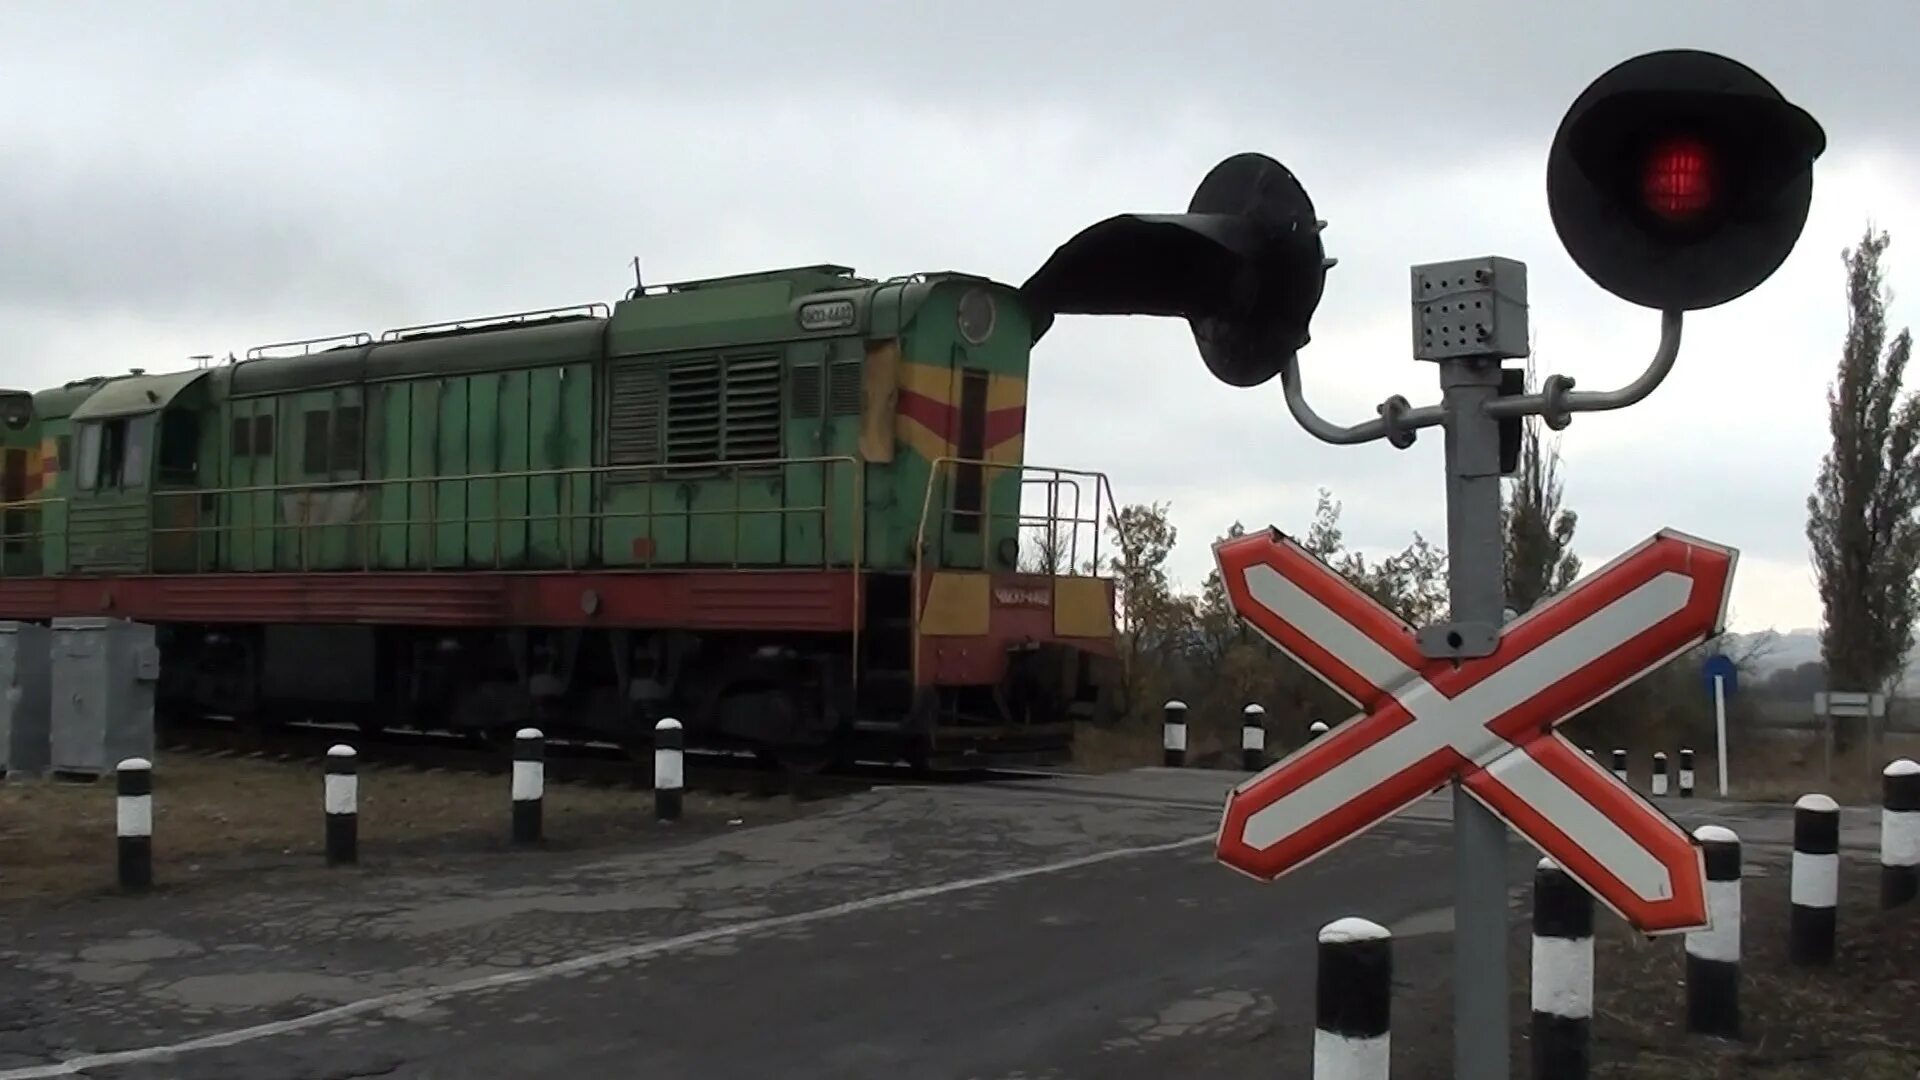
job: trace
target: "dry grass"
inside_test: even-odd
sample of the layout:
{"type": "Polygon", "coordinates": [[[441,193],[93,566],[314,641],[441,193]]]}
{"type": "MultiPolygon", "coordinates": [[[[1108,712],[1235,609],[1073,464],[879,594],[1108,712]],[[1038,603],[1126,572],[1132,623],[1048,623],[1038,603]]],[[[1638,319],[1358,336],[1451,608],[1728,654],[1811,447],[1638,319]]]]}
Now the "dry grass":
{"type": "MultiPolygon", "coordinates": [[[[320,865],[323,848],[322,771],[317,763],[182,754],[161,756],[156,763],[154,805],[155,876],[173,886],[204,883],[276,864],[320,865]]],[[[68,899],[113,887],[115,792],[111,778],[94,783],[31,780],[0,783],[0,904],[68,899]]],[[[504,845],[511,819],[507,777],[469,773],[377,767],[362,763],[359,788],[361,862],[373,865],[504,845]]],[[[549,783],[543,809],[548,847],[568,848],[608,845],[656,832],[650,793],[630,789],[549,783]]],[[[794,815],[790,799],[753,800],[688,791],[683,809],[687,820],[760,822],[794,815]]]]}
{"type": "MultiPolygon", "coordinates": [[[[1076,726],[1073,760],[1073,766],[1084,771],[1100,773],[1162,764],[1164,760],[1163,731],[1159,722],[1149,724],[1127,723],[1108,728],[1083,723],[1076,726]]],[[[1197,725],[1189,725],[1186,762],[1190,768],[1238,769],[1241,765],[1239,728],[1224,732],[1197,725]]],[[[1284,751],[1269,735],[1268,754],[1276,756],[1284,751]]]]}
{"type": "Polygon", "coordinates": [[[1159,764],[1163,759],[1160,729],[1131,724],[1103,727],[1088,723],[1078,723],[1075,728],[1072,764],[1076,768],[1090,772],[1102,773],[1159,764]]]}
{"type": "MultiPolygon", "coordinates": [[[[1685,1031],[1684,939],[1675,936],[1647,939],[1604,910],[1597,912],[1594,1010],[1590,1039],[1590,1076],[1615,1080],[1916,1080],[1920,1075],[1920,903],[1887,914],[1878,911],[1877,866],[1864,860],[1843,861],[1837,956],[1829,969],[1796,968],[1788,962],[1789,881],[1783,859],[1767,858],[1761,874],[1750,871],[1743,885],[1741,1038],[1727,1041],[1685,1031]]],[[[1401,1080],[1437,1080],[1449,1074],[1453,1006],[1450,981],[1442,978],[1394,998],[1395,1077],[1401,1080]]],[[[1530,1076],[1531,930],[1522,920],[1509,940],[1513,1075],[1530,1076]]],[[[1449,941],[1413,938],[1404,947],[1446,953],[1449,941]]]]}
{"type": "MultiPolygon", "coordinates": [[[[1825,793],[1849,805],[1876,805],[1881,797],[1881,770],[1887,761],[1900,757],[1920,759],[1920,736],[1893,733],[1882,745],[1859,746],[1834,758],[1830,777],[1823,744],[1815,735],[1790,734],[1751,739],[1737,749],[1729,763],[1731,799],[1761,802],[1791,802],[1810,792],[1825,793]]],[[[1163,758],[1161,726],[1156,722],[1133,723],[1107,728],[1081,723],[1075,733],[1073,767],[1091,772],[1106,772],[1161,764],[1163,758]]],[[[1189,724],[1187,761],[1190,767],[1239,769],[1239,729],[1224,732],[1189,724]]],[[[1702,796],[1717,795],[1717,762],[1711,748],[1696,749],[1696,792],[1702,796]]],[[[1652,749],[1630,750],[1629,773],[1631,783],[1640,791],[1649,791],[1652,749]]],[[[1268,740],[1269,759],[1275,760],[1294,749],[1270,732],[1268,740]]],[[[1592,747],[1604,765],[1611,747],[1596,745],[1592,747]]],[[[1670,768],[1677,769],[1677,747],[1668,750],[1670,768]]]]}
{"type": "MultiPolygon", "coordinates": [[[[1823,738],[1811,733],[1790,733],[1752,741],[1733,754],[1729,764],[1731,797],[1755,801],[1793,801],[1810,792],[1825,793],[1846,804],[1871,805],[1879,803],[1882,789],[1882,771],[1888,761],[1902,757],[1920,759],[1920,736],[1896,732],[1872,746],[1859,745],[1835,756],[1829,770],[1823,738]]],[[[1709,754],[1702,754],[1700,790],[1717,792],[1717,769],[1709,754]]]]}
{"type": "Polygon", "coordinates": [[[1838,957],[1831,969],[1799,969],[1787,963],[1788,879],[1782,866],[1764,877],[1749,877],[1744,885],[1742,1018],[1744,1038],[1732,1043],[1688,1035],[1684,1030],[1683,942],[1676,939],[1645,939],[1616,918],[1604,917],[1597,941],[1593,1076],[1655,1080],[1914,1080],[1920,1069],[1920,906],[1886,914],[1877,910],[1877,866],[1849,860],[1843,876],[1838,957]]]}

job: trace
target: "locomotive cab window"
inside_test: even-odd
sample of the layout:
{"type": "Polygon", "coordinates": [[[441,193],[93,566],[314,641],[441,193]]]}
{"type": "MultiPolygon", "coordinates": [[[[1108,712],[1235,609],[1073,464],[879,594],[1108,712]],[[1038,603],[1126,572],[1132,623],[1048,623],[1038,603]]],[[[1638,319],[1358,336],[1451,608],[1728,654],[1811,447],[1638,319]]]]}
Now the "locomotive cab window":
{"type": "Polygon", "coordinates": [[[149,457],[148,452],[154,429],[154,415],[146,415],[82,422],[79,433],[79,455],[76,472],[77,485],[84,490],[129,490],[146,487],[149,457]]]}

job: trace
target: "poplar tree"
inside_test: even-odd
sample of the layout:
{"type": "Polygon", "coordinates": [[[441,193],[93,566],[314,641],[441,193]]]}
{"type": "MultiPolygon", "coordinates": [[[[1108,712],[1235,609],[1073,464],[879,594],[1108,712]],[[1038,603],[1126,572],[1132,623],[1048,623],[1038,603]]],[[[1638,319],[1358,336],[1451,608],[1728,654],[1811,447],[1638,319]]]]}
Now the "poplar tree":
{"type": "Polygon", "coordinates": [[[1845,691],[1885,691],[1897,679],[1913,643],[1917,607],[1915,575],[1920,568],[1920,460],[1920,399],[1903,391],[1903,378],[1913,341],[1904,327],[1889,342],[1885,312],[1890,295],[1884,284],[1881,260],[1890,238],[1869,224],[1858,247],[1843,253],[1849,318],[1845,342],[1827,398],[1832,447],[1822,461],[1808,505],[1807,531],[1823,614],[1821,642],[1828,687],[1845,691]]]}

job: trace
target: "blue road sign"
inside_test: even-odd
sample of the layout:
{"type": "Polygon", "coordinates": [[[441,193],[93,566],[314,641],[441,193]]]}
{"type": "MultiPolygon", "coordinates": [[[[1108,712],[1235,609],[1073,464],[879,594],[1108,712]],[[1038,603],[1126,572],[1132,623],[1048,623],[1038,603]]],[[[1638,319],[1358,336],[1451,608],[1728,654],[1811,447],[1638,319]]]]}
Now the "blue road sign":
{"type": "Polygon", "coordinates": [[[1724,679],[1724,693],[1729,697],[1733,696],[1737,688],[1738,667],[1730,658],[1723,654],[1714,654],[1703,663],[1703,680],[1709,696],[1713,693],[1715,678],[1724,679]]]}

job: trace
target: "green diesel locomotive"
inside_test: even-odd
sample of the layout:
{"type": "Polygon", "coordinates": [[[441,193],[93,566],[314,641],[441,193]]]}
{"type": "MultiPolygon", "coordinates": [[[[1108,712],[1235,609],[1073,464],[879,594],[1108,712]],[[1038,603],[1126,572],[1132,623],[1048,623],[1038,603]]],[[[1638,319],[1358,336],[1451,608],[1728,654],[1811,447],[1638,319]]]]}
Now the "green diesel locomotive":
{"type": "Polygon", "coordinates": [[[157,624],[162,644],[161,707],[271,721],[296,716],[448,729],[494,738],[525,723],[645,747],[655,718],[680,718],[692,744],[751,748],[798,764],[873,754],[931,765],[1060,760],[1070,752],[1072,721],[1108,708],[1115,681],[1114,583],[1099,575],[1101,525],[1113,502],[1100,473],[1025,465],[1026,374],[1036,325],[1016,288],[953,272],[877,281],[824,265],[646,287],[601,304],[275,345],[185,371],[90,378],[38,393],[0,392],[0,449],[7,465],[0,619],[111,614],[157,624]]]}

